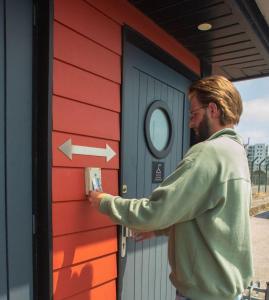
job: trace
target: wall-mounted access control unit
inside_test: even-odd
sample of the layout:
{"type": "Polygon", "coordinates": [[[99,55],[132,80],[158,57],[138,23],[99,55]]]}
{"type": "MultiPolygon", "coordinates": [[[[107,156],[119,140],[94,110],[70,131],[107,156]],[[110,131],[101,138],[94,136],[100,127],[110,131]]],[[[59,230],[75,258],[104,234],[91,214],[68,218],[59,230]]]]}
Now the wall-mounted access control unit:
{"type": "Polygon", "coordinates": [[[85,169],[85,188],[87,196],[89,193],[89,191],[103,191],[102,186],[101,173],[101,169],[99,168],[92,168],[88,167],[86,168],[85,169]]]}

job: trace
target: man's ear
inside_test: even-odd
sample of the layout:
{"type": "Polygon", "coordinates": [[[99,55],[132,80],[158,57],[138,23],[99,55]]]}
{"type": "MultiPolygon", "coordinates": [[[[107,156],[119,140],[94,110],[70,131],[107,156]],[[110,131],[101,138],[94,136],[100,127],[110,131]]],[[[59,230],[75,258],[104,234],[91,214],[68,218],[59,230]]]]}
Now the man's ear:
{"type": "Polygon", "coordinates": [[[212,118],[218,118],[220,117],[220,113],[221,113],[219,109],[216,104],[217,103],[211,102],[208,105],[208,107],[210,114],[212,118]]]}

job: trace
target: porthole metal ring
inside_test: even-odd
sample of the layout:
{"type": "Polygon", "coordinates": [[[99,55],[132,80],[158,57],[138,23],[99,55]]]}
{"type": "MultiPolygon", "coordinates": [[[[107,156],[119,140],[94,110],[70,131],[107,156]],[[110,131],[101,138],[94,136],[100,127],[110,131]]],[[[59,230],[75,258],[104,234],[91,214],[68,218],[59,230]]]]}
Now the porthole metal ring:
{"type": "Polygon", "coordinates": [[[147,144],[150,151],[156,158],[163,158],[167,156],[170,151],[173,144],[174,136],[174,128],[171,114],[168,106],[167,103],[161,100],[156,100],[150,104],[148,108],[146,113],[145,124],[145,135],[147,144]],[[151,138],[150,129],[150,124],[153,113],[157,110],[161,110],[164,114],[165,115],[168,122],[168,140],[165,147],[161,150],[159,150],[155,147],[153,142],[151,138]]]}

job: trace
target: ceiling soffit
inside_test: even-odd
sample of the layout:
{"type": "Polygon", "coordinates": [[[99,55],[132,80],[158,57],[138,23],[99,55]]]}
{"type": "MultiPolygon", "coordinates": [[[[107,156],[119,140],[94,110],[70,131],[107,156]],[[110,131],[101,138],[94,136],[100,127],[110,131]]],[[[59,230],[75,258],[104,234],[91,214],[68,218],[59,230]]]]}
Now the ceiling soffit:
{"type": "Polygon", "coordinates": [[[242,0],[180,0],[182,1],[168,0],[164,1],[160,0],[151,1],[147,0],[129,0],[134,5],[203,61],[212,65],[212,70],[214,74],[220,74],[225,76],[232,80],[238,80],[269,76],[269,28],[265,18],[264,19],[265,12],[261,13],[259,7],[254,1],[242,0]],[[208,31],[201,31],[197,29],[198,25],[205,22],[212,24],[212,29],[208,31]]]}

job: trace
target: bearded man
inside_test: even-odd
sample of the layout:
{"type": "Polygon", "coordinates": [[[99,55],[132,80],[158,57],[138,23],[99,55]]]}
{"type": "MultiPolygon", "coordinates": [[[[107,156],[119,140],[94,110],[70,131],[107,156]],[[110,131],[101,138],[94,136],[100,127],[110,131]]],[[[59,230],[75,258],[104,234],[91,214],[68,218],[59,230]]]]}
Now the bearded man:
{"type": "Polygon", "coordinates": [[[240,95],[231,82],[222,76],[210,76],[194,82],[189,88],[190,114],[189,126],[194,130],[198,143],[191,147],[175,171],[163,181],[161,185],[153,191],[149,198],[135,199],[124,199],[118,196],[113,196],[105,193],[91,192],[88,199],[93,206],[98,208],[101,212],[110,216],[113,221],[143,233],[142,238],[163,234],[169,236],[169,262],[172,270],[170,278],[177,291],[177,299],[206,300],[230,300],[241,299],[242,292],[247,287],[252,276],[252,260],[250,240],[249,215],[249,207],[251,196],[251,187],[248,164],[242,141],[233,128],[239,121],[242,111],[242,103],[240,95]]]}

